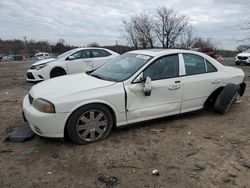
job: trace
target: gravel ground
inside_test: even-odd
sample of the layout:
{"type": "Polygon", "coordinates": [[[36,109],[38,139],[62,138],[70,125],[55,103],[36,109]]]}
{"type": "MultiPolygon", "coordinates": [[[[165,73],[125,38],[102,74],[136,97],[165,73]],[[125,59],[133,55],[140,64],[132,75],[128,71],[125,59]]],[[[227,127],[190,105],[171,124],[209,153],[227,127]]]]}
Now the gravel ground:
{"type": "MultiPolygon", "coordinates": [[[[250,103],[250,90],[248,86],[245,94],[241,99],[242,103],[234,104],[227,114],[221,115],[207,111],[201,111],[162,119],[141,124],[125,129],[112,131],[111,136],[101,142],[81,146],[73,144],[69,141],[61,139],[47,139],[36,136],[31,140],[21,143],[3,142],[6,135],[23,122],[21,114],[23,98],[33,84],[25,81],[24,76],[31,63],[27,62],[22,62],[18,64],[11,62],[0,62],[0,156],[0,187],[74,187],[88,188],[97,187],[109,187],[97,180],[98,174],[112,175],[119,178],[118,183],[114,187],[215,187],[250,187],[250,103]],[[152,176],[153,169],[161,170],[159,176],[152,176]]],[[[250,84],[250,66],[238,66],[246,72],[248,85],[250,84]]],[[[225,64],[234,66],[233,59],[225,59],[225,64]]]]}

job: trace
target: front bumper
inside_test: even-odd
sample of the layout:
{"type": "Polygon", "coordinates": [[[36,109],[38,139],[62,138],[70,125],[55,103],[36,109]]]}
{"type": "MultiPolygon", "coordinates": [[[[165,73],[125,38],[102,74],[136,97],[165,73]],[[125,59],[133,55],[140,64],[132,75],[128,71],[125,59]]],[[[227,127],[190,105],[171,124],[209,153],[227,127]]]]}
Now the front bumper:
{"type": "Polygon", "coordinates": [[[50,68],[48,67],[43,68],[38,70],[34,69],[30,69],[27,71],[26,78],[27,81],[42,81],[46,79],[48,79],[51,77],[49,76],[50,68]]]}
{"type": "Polygon", "coordinates": [[[29,123],[32,130],[37,134],[41,136],[47,137],[51,137],[60,138],[64,136],[64,129],[66,122],[66,117],[68,117],[68,113],[56,113],[54,114],[44,113],[37,110],[29,103],[28,95],[26,95],[23,101],[23,110],[24,116],[29,123]]]}
{"type": "Polygon", "coordinates": [[[237,63],[240,64],[250,64],[250,61],[248,60],[241,60],[237,59],[235,62],[237,65],[237,63]]]}

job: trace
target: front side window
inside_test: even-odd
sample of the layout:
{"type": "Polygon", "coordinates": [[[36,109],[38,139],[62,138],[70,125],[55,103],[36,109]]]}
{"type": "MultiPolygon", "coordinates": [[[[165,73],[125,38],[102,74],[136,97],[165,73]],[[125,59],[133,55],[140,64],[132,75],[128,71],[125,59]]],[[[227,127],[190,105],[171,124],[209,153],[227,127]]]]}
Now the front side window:
{"type": "Polygon", "coordinates": [[[106,57],[112,55],[110,53],[105,50],[97,49],[92,49],[92,53],[94,58],[99,57],[106,57]]]}
{"type": "Polygon", "coordinates": [[[188,75],[201,74],[206,72],[206,67],[205,62],[203,57],[197,55],[191,54],[183,54],[184,62],[185,63],[186,75],[188,75]]]}
{"type": "Polygon", "coordinates": [[[89,50],[81,50],[79,51],[78,51],[71,55],[72,56],[76,59],[89,58],[91,58],[91,51],[89,50]]]}
{"type": "Polygon", "coordinates": [[[178,54],[173,54],[175,55],[171,55],[163,57],[160,58],[155,61],[148,67],[144,70],[143,75],[144,78],[149,77],[153,80],[156,80],[169,78],[178,77],[179,75],[179,63],[178,54]]]}

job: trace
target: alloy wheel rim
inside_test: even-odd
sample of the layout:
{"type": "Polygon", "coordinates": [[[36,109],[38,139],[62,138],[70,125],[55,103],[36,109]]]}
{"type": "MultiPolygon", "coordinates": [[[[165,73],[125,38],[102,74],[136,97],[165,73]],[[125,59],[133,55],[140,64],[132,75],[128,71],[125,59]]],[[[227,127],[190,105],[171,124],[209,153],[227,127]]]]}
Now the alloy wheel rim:
{"type": "Polygon", "coordinates": [[[107,130],[108,124],[107,116],[102,112],[98,110],[90,110],[81,115],[77,122],[76,129],[78,136],[82,139],[86,141],[94,141],[100,138],[105,132],[107,130]]]}

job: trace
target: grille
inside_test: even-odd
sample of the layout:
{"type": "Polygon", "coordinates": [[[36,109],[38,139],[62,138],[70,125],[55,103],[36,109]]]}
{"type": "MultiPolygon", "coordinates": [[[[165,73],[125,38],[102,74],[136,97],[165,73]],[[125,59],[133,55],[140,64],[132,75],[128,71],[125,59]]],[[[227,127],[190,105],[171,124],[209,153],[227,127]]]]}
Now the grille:
{"type": "Polygon", "coordinates": [[[29,96],[29,100],[30,104],[32,104],[34,100],[34,98],[29,94],[28,98],[29,96]]]}
{"type": "Polygon", "coordinates": [[[238,59],[241,60],[247,60],[248,58],[249,57],[239,56],[238,55],[238,59]]]}
{"type": "Polygon", "coordinates": [[[26,76],[27,76],[28,79],[35,79],[32,73],[30,72],[28,72],[26,76]]]}

